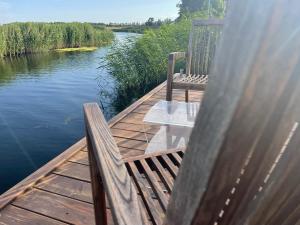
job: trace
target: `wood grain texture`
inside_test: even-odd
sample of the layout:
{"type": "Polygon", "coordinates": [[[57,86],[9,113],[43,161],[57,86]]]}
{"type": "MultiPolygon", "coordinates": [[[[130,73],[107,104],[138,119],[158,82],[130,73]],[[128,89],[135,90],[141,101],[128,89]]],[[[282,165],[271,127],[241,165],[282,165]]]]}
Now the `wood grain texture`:
{"type": "Polygon", "coordinates": [[[90,176],[89,166],[75,163],[70,162],[66,162],[61,166],[54,170],[53,173],[75,179],[81,180],[86,182],[90,182],[91,181],[90,176]]]}
{"type": "Polygon", "coordinates": [[[67,223],[64,223],[54,219],[32,212],[13,206],[7,206],[2,212],[1,210],[0,219],[0,224],[3,225],[67,225],[67,223]]]}
{"type": "Polygon", "coordinates": [[[97,104],[84,104],[84,110],[87,134],[91,143],[89,151],[95,158],[97,169],[100,172],[112,211],[114,222],[117,224],[143,224],[148,222],[144,216],[138,199],[136,190],[132,183],[117,146],[114,140],[103,116],[97,104]]]}
{"type": "MultiPolygon", "coordinates": [[[[83,138],[68,149],[35,172],[10,189],[0,196],[0,210],[1,210],[18,196],[22,194],[32,187],[39,181],[47,175],[57,167],[66,161],[73,156],[83,148],[86,147],[86,142],[85,138],[83,138]]],[[[166,82],[164,82],[148,93],[140,99],[131,105],[123,111],[109,121],[109,126],[111,127],[141,104],[148,99],[154,94],[158,92],[166,86],[166,82]]],[[[131,155],[127,154],[129,156],[131,155]]]]}
{"type": "Polygon", "coordinates": [[[98,168],[97,161],[97,160],[99,156],[95,155],[94,151],[93,150],[93,146],[91,136],[88,131],[86,125],[86,135],[88,152],[88,156],[90,164],[89,168],[90,168],[91,181],[94,210],[96,225],[107,225],[108,220],[107,222],[106,204],[106,200],[104,182],[100,172],[100,168],[98,168]]]}
{"type": "Polygon", "coordinates": [[[61,196],[38,190],[33,189],[32,191],[26,193],[20,198],[13,202],[13,205],[19,207],[29,210],[33,212],[53,218],[55,218],[66,223],[76,224],[80,224],[84,225],[88,224],[92,225],[95,224],[93,215],[93,205],[61,196]]]}
{"type": "Polygon", "coordinates": [[[74,179],[67,177],[54,174],[47,176],[42,182],[38,183],[35,187],[36,188],[54,193],[78,200],[84,201],[90,203],[92,203],[91,185],[89,182],[85,182],[80,180],[74,179]]]}
{"type": "Polygon", "coordinates": [[[167,84],[166,101],[173,101],[173,89],[181,89],[185,90],[185,101],[188,102],[189,100],[189,90],[197,90],[201,91],[205,90],[207,84],[207,80],[210,68],[215,55],[215,50],[222,32],[222,28],[224,24],[224,20],[215,18],[208,19],[194,19],[192,22],[192,26],[189,38],[188,50],[186,53],[182,52],[177,52],[169,54],[168,63],[167,84]],[[181,73],[182,74],[175,73],[175,69],[176,61],[181,58],[185,58],[186,63],[185,74],[181,73]],[[176,83],[176,78],[181,78],[177,81],[176,83]]]}
{"type": "Polygon", "coordinates": [[[298,125],[300,117],[300,37],[299,32],[295,32],[299,26],[300,15],[298,10],[300,6],[300,1],[290,1],[288,5],[283,0],[274,0],[260,1],[256,0],[242,1],[231,1],[231,7],[221,43],[217,55],[214,67],[211,74],[211,81],[208,85],[189,145],[177,178],[167,213],[165,224],[179,225],[190,224],[216,224],[223,225],[248,224],[255,225],[300,224],[299,187],[299,180],[296,171],[300,171],[299,156],[299,141],[300,135],[298,125]]]}
{"type": "Polygon", "coordinates": [[[19,195],[20,195],[33,186],[37,182],[48,174],[54,169],[60,165],[79,151],[86,145],[85,139],[83,139],[68,149],[53,160],[48,163],[44,166],[29,176],[12,188],[0,196],[0,210],[2,209],[19,195]]]}

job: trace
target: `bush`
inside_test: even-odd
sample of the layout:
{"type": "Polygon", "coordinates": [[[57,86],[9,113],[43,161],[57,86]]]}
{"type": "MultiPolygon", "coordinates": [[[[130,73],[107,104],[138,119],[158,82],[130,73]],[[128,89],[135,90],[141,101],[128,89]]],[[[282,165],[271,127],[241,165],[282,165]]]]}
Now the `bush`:
{"type": "Polygon", "coordinates": [[[130,39],[122,44],[115,43],[102,63],[102,67],[105,67],[117,81],[116,91],[117,91],[116,103],[115,107],[120,110],[128,105],[132,101],[141,96],[166,79],[168,58],[170,52],[187,50],[189,32],[191,28],[191,18],[185,18],[176,23],[166,24],[157,29],[152,29],[146,30],[142,36],[136,39],[130,39]]]}

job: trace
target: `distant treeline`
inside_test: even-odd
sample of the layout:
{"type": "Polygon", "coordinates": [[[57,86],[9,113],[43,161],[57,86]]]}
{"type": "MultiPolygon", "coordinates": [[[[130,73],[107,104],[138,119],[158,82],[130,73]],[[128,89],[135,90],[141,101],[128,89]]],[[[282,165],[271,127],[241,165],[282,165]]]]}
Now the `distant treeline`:
{"type": "Polygon", "coordinates": [[[9,56],[15,56],[23,54],[32,53],[45,52],[51,50],[65,48],[72,48],[84,46],[102,46],[111,43],[114,38],[114,35],[112,31],[108,29],[97,29],[88,23],[12,23],[0,26],[0,57],[9,56]]]}
{"type": "MultiPolygon", "coordinates": [[[[131,23],[110,23],[106,25],[107,27],[113,31],[118,32],[125,32],[140,33],[144,33],[145,30],[150,29],[154,29],[159,28],[163,25],[172,23],[172,21],[171,19],[159,20],[161,19],[156,20],[152,17],[151,17],[144,23],[135,22],[131,23]]],[[[104,24],[98,24],[99,27],[104,24]]]]}

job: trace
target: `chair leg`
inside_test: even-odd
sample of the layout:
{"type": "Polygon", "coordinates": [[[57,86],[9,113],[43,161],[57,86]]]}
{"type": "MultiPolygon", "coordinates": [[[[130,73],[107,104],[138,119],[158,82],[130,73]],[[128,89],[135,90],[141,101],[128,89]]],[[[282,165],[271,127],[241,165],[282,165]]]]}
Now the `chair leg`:
{"type": "Polygon", "coordinates": [[[188,89],[185,89],[185,101],[188,102],[189,100],[189,93],[188,89]]]}
{"type": "Polygon", "coordinates": [[[172,80],[171,82],[168,78],[167,85],[166,100],[167,101],[172,101],[172,80]]]}

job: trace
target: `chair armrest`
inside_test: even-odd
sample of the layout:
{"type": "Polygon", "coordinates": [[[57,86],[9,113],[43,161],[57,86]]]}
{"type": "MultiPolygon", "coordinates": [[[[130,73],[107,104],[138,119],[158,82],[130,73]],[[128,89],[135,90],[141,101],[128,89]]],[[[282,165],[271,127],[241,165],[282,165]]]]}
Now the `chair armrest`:
{"type": "MultiPolygon", "coordinates": [[[[96,103],[90,103],[88,104],[84,104],[84,112],[86,128],[86,135],[87,139],[90,163],[94,203],[95,207],[95,215],[101,214],[105,215],[105,203],[100,204],[103,208],[96,210],[99,205],[99,192],[103,188],[107,197],[112,213],[115,224],[147,224],[146,218],[138,199],[137,192],[132,182],[129,174],[123,161],[118,148],[102,113],[99,107],[96,103]],[[101,179],[94,179],[94,176],[98,173],[101,177],[101,179]]],[[[96,224],[103,224],[103,220],[97,223],[97,215],[96,218],[96,224]]],[[[104,202],[105,202],[105,195],[101,195],[104,196],[104,202]]]]}
{"type": "Polygon", "coordinates": [[[175,64],[177,60],[184,58],[186,58],[186,53],[184,52],[174,52],[169,54],[168,65],[168,79],[171,78],[173,78],[175,68],[175,64]]]}

